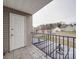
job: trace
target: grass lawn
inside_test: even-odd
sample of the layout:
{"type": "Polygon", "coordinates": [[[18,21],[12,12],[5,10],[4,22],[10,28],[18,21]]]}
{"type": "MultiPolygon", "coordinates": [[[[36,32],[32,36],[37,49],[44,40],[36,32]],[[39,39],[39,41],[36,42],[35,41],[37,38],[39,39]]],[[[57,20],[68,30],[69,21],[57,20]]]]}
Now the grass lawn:
{"type": "Polygon", "coordinates": [[[74,31],[64,31],[60,32],[56,32],[57,35],[61,35],[70,36],[76,36],[76,32],[74,31]]]}

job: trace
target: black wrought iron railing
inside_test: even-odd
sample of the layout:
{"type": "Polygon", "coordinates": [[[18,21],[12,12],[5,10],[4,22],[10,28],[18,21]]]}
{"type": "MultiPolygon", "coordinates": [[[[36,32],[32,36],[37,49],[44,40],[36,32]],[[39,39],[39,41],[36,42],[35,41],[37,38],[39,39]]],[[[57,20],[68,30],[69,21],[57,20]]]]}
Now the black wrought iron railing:
{"type": "Polygon", "coordinates": [[[53,59],[76,59],[76,46],[75,45],[76,41],[75,43],[76,37],[67,36],[59,35],[48,34],[38,33],[31,33],[33,34],[32,38],[33,37],[32,41],[33,45],[34,45],[46,54],[46,57],[48,55],[49,56],[53,59]]]}

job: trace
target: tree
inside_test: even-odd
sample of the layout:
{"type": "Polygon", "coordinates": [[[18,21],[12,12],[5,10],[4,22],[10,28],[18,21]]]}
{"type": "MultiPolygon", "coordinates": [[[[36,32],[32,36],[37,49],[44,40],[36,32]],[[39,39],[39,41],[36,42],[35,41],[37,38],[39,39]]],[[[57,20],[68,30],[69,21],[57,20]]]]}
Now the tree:
{"type": "Polygon", "coordinates": [[[57,23],[57,25],[59,28],[63,25],[61,23],[57,23]]]}

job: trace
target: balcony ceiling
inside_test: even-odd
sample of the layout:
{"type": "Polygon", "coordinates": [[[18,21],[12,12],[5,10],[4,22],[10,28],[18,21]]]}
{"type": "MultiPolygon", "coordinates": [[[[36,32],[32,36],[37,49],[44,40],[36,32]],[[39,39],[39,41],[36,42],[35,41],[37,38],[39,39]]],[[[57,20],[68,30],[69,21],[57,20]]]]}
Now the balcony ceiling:
{"type": "Polygon", "coordinates": [[[3,5],[7,7],[8,7],[21,11],[31,14],[34,14],[35,13],[47,4],[53,0],[3,0],[3,5]]]}

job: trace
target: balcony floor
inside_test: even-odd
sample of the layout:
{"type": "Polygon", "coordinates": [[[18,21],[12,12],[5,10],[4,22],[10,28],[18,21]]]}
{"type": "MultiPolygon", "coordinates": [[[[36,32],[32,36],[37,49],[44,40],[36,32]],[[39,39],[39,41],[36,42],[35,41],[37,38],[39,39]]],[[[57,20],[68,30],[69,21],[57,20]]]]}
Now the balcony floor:
{"type": "Polygon", "coordinates": [[[2,58],[5,59],[51,59],[48,55],[46,58],[46,54],[37,48],[33,45],[28,47],[18,49],[9,53],[8,53],[2,58]]]}

